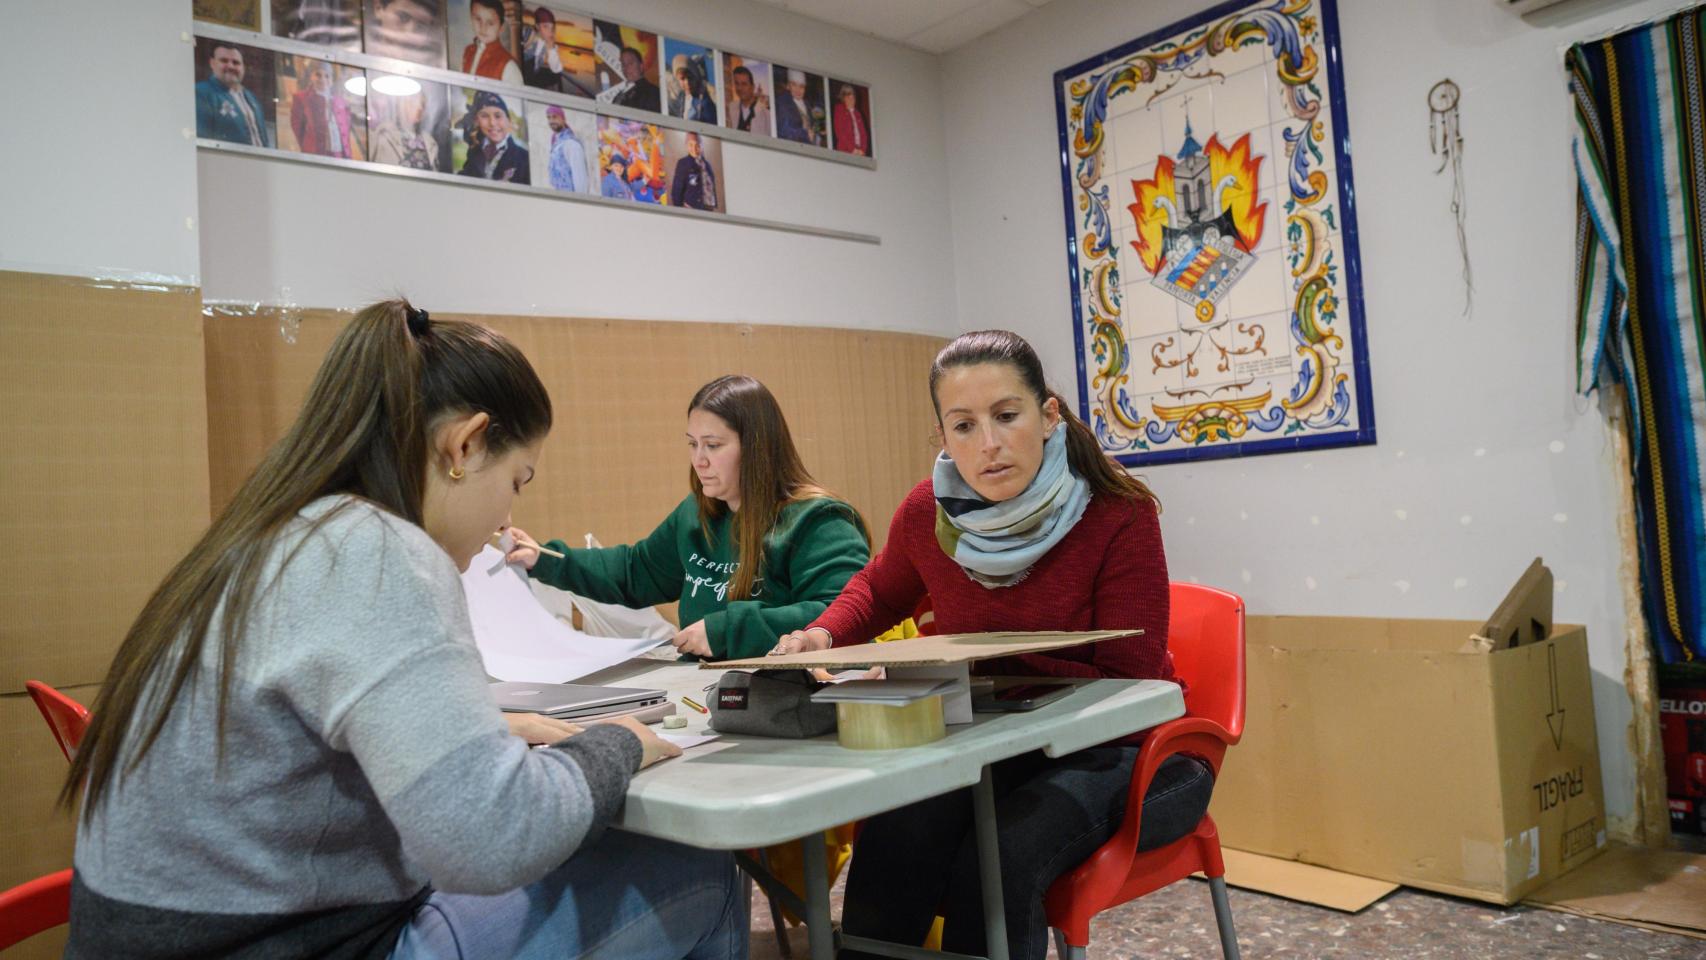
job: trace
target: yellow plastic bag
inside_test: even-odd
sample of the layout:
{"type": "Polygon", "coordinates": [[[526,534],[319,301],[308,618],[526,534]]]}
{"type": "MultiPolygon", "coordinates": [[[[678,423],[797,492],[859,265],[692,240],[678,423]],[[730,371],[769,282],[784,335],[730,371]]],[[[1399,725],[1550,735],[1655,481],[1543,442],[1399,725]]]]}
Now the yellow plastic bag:
{"type": "Polygon", "coordinates": [[[895,640],[910,639],[921,635],[914,620],[909,617],[878,637],[874,638],[874,642],[887,642],[895,640]]]}
{"type": "MultiPolygon", "coordinates": [[[[792,892],[805,900],[804,875],[804,845],[808,838],[766,848],[765,854],[770,872],[792,892]]],[[[833,886],[851,856],[855,830],[854,823],[841,825],[823,833],[821,837],[826,849],[829,885],[833,886]]],[[[803,921],[784,905],[777,904],[788,924],[797,924],[803,921]]]]}

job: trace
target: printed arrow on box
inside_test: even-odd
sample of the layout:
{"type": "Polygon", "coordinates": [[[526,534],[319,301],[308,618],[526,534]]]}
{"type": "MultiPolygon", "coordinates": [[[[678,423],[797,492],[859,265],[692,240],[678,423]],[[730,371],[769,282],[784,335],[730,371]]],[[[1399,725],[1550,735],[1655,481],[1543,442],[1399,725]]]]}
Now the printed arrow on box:
{"type": "Polygon", "coordinates": [[[1562,746],[1563,726],[1566,710],[1559,706],[1559,696],[1556,657],[1556,644],[1548,644],[1548,660],[1551,710],[1547,715],[1547,721],[1556,749],[1561,751],[1562,746]]]}

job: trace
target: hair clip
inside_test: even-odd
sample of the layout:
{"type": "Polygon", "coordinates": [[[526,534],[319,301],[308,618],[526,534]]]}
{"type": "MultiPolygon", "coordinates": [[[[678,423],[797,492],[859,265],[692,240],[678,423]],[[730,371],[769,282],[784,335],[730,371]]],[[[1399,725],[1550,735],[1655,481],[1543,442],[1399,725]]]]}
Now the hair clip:
{"type": "Polygon", "coordinates": [[[406,312],[406,317],[408,328],[411,334],[417,338],[425,336],[429,329],[430,317],[428,311],[410,306],[406,312]]]}

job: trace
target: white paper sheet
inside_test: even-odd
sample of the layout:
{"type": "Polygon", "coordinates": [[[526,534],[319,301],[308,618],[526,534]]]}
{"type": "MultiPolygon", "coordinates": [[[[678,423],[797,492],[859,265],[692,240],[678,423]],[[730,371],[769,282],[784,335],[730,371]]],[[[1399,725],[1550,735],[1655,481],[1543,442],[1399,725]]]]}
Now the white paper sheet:
{"type": "Polygon", "coordinates": [[[684,751],[716,740],[719,735],[715,733],[691,734],[681,734],[658,730],[657,733],[659,738],[669,742],[684,750],[684,751]]]}
{"type": "Polygon", "coordinates": [[[461,577],[476,641],[488,674],[500,680],[557,683],[570,682],[632,658],[658,645],[654,638],[631,639],[595,637],[576,630],[551,615],[534,597],[523,569],[506,565],[502,552],[488,544],[461,577]]]}
{"type": "MultiPolygon", "coordinates": [[[[668,640],[676,634],[676,627],[660,615],[654,607],[635,608],[603,603],[547,585],[537,580],[529,580],[529,585],[535,597],[548,612],[564,622],[571,622],[576,611],[580,612],[583,632],[594,636],[628,638],[652,637],[660,641],[668,640]]],[[[515,548],[511,530],[505,529],[495,546],[506,555],[515,548]]],[[[654,652],[655,658],[674,659],[680,656],[671,650],[654,652]]],[[[602,546],[589,532],[585,537],[588,549],[602,546]]]]}

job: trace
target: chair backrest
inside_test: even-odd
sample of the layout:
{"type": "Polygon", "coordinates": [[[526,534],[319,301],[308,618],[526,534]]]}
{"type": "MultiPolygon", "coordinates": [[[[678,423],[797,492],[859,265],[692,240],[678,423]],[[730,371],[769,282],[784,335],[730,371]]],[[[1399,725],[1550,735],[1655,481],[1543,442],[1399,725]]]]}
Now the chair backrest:
{"type": "Polygon", "coordinates": [[[61,750],[69,761],[74,758],[89,723],[90,712],[81,704],[50,686],[38,681],[28,681],[26,688],[49,726],[61,750]]]}
{"type": "Polygon", "coordinates": [[[936,633],[933,601],[929,594],[925,593],[915,607],[911,616],[920,635],[932,635],[936,633]]]}
{"type": "Polygon", "coordinates": [[[6,950],[31,937],[68,922],[71,885],[73,870],[66,869],[0,892],[0,950],[6,950]]]}
{"type": "Polygon", "coordinates": [[[1229,592],[1192,583],[1172,582],[1170,586],[1170,611],[1168,645],[1177,675],[1187,684],[1187,714],[1217,722],[1235,738],[1241,736],[1245,707],[1245,608],[1242,598],[1229,592]]]}

